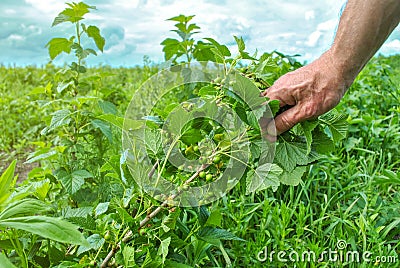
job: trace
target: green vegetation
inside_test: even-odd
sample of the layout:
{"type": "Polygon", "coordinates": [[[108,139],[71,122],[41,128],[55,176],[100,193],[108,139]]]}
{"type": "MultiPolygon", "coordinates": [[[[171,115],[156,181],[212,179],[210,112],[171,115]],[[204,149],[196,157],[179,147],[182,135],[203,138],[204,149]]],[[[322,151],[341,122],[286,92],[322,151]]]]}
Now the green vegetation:
{"type": "MultiPolygon", "coordinates": [[[[0,67],[0,175],[0,267],[178,267],[336,267],[392,267],[397,264],[376,262],[376,256],[390,256],[399,263],[400,238],[400,145],[400,55],[374,58],[361,73],[337,109],[313,121],[303,123],[278,138],[274,162],[269,164],[270,172],[266,177],[267,163],[263,163],[261,133],[257,122],[267,109],[265,105],[252,110],[240,97],[240,92],[257,92],[256,104],[269,101],[258,97],[258,92],[265,89],[283,74],[302,66],[294,58],[277,52],[249,55],[242,39],[234,36],[239,53],[233,57],[227,47],[210,38],[194,39],[198,26],[190,23],[192,16],[178,16],[173,18],[179,39],[168,38],[162,42],[165,58],[173,65],[202,61],[217,62],[224,66],[226,77],[213,77],[210,83],[194,83],[175,88],[147,117],[146,126],[152,134],[145,141],[150,163],[166,163],[155,165],[159,173],[180,186],[179,192],[186,191],[188,186],[200,186],[216,180],[226,169],[231,157],[230,148],[245,143],[252,148],[243,176],[228,194],[209,204],[187,208],[173,207],[174,199],[157,192],[152,196],[143,193],[130,172],[121,140],[124,115],[136,90],[160,69],[146,61],[142,68],[86,68],[85,61],[103,50],[106,41],[97,27],[83,24],[84,17],[93,7],[80,3],[70,5],[55,18],[53,26],[63,23],[74,23],[76,30],[73,35],[50,40],[48,47],[52,59],[63,53],[73,53],[77,59],[61,69],[50,64],[40,68],[0,67]],[[165,160],[166,156],[157,140],[164,133],[159,130],[178,103],[186,103],[185,110],[193,109],[190,100],[198,97],[207,99],[218,107],[228,107],[236,112],[245,124],[249,140],[229,139],[233,134],[211,120],[198,118],[183,126],[184,132],[177,136],[178,150],[188,159],[202,162],[201,169],[191,171],[185,166],[174,166],[165,160]],[[300,260],[279,262],[276,254],[269,260],[271,251],[302,252],[313,251],[318,258],[324,251],[337,250],[340,239],[346,242],[344,251],[372,252],[371,261],[360,263],[345,260],[305,262],[300,260]],[[241,75],[235,76],[244,87],[238,87],[227,78],[234,70],[241,75]],[[259,251],[268,252],[266,260],[258,260],[259,251]],[[217,145],[209,150],[206,140],[211,140],[217,145]],[[97,50],[86,48],[82,44],[92,44],[97,50]]],[[[267,103],[273,114],[280,112],[276,101],[267,103]]]]}

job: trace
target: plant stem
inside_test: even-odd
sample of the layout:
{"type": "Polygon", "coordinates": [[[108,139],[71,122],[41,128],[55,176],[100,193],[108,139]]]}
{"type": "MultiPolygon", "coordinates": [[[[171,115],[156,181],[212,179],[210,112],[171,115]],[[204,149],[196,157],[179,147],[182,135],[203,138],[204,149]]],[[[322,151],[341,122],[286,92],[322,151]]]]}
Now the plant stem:
{"type": "MultiPolygon", "coordinates": [[[[170,196],[158,207],[152,212],[145,217],[139,224],[139,226],[138,230],[139,230],[148,222],[153,218],[159,213],[163,210],[162,209],[168,206],[171,200],[172,200],[179,196],[183,191],[182,190],[177,192],[177,193],[170,196]]],[[[111,250],[103,261],[100,267],[107,267],[108,263],[115,254],[120,248],[121,244],[121,242],[125,243],[129,241],[134,233],[132,231],[128,231],[130,232],[127,232],[123,239],[111,250]]],[[[184,185],[188,184],[196,178],[197,178],[200,172],[205,169],[210,165],[207,164],[203,164],[189,179],[184,182],[184,185]]],[[[155,170],[157,169],[158,163],[157,161],[156,163],[152,168],[148,175],[149,179],[150,178],[154,175],[155,170]]]]}
{"type": "MultiPolygon", "coordinates": [[[[76,22],[76,34],[78,42],[78,45],[81,46],[81,36],[79,26],[79,22],[76,22]]],[[[79,69],[81,65],[81,57],[77,56],[78,60],[78,70],[76,79],[76,83],[78,86],[79,82],[80,73],[79,69]]],[[[75,93],[75,97],[77,93],[77,92],[76,90],[75,93]]]]}

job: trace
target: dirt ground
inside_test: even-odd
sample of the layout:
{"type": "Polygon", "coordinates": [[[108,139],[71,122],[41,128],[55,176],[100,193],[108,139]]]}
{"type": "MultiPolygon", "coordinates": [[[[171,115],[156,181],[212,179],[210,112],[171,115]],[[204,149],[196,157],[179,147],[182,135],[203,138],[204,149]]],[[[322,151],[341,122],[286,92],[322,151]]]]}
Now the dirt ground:
{"type": "Polygon", "coordinates": [[[9,153],[2,151],[0,151],[0,174],[9,166],[14,159],[17,159],[16,167],[15,171],[15,175],[18,175],[17,184],[21,183],[23,181],[27,178],[29,172],[33,169],[40,166],[39,165],[38,163],[25,163],[27,156],[30,152],[20,153],[19,154],[14,152],[9,153]]]}

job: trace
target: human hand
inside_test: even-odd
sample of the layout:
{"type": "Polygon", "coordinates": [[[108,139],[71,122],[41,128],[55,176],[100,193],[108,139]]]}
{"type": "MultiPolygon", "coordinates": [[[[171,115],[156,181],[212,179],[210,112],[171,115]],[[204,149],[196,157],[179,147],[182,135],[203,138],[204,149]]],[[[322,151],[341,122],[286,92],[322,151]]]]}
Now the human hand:
{"type": "Polygon", "coordinates": [[[278,79],[272,86],[261,94],[272,100],[280,100],[280,107],[287,106],[293,106],[275,117],[275,125],[269,120],[265,118],[260,121],[261,128],[265,132],[268,139],[274,140],[276,136],[288,130],[298,123],[306,120],[315,118],[325,113],[335,107],[339,102],[348,88],[354,80],[354,77],[347,78],[345,72],[334,60],[329,50],[319,58],[308,65],[286,74],[278,79]]]}

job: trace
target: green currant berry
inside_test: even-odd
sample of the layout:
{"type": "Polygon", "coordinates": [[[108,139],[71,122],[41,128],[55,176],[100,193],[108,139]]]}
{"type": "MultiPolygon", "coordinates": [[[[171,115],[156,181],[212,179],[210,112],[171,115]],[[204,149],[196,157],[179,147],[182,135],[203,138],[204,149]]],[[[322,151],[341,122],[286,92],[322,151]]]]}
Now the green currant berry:
{"type": "Polygon", "coordinates": [[[217,156],[214,157],[213,162],[215,164],[216,164],[220,163],[221,159],[221,157],[217,155],[217,156]]]}

